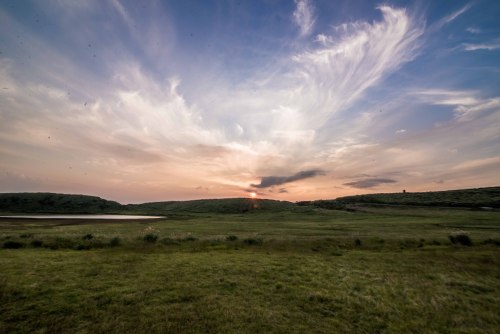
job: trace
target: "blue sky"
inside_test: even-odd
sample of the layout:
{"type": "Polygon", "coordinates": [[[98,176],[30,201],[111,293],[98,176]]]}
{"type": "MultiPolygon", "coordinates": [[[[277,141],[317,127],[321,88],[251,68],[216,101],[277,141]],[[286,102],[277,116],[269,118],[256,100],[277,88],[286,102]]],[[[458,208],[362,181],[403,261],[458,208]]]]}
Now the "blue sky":
{"type": "Polygon", "coordinates": [[[45,1],[2,1],[0,7],[0,191],[46,191],[94,194],[124,202],[246,196],[253,192],[262,197],[289,200],[329,198],[358,193],[437,190],[500,185],[500,3],[496,1],[398,1],[379,3],[368,1],[273,0],[261,1],[75,1],[49,0],[45,1]]]}

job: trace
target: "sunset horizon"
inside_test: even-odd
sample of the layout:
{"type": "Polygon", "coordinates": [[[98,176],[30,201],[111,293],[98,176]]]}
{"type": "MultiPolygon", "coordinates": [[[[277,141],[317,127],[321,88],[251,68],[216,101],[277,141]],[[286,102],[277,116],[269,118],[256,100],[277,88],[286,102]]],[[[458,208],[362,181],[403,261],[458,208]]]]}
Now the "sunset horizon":
{"type": "Polygon", "coordinates": [[[43,1],[3,2],[0,6],[1,47],[0,61],[0,192],[48,192],[97,196],[122,203],[228,198],[251,198],[290,201],[329,199],[358,194],[437,191],[499,186],[500,163],[500,4],[494,1],[457,1],[447,4],[422,1],[362,2],[313,0],[273,1],[142,2],[113,0],[109,1],[43,1]]]}

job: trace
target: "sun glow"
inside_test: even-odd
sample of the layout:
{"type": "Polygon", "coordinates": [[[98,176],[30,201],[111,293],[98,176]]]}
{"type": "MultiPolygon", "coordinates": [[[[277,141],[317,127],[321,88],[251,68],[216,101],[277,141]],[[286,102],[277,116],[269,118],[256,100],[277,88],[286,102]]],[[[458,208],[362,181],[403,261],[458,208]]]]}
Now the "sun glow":
{"type": "Polygon", "coordinates": [[[255,192],[251,192],[250,195],[250,197],[253,198],[251,199],[256,198],[257,194],[255,192]]]}

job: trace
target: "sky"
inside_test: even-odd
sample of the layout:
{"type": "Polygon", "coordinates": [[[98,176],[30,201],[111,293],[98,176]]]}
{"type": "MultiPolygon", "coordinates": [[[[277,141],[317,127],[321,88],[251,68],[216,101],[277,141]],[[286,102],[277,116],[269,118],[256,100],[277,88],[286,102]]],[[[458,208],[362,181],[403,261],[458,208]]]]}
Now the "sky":
{"type": "Polygon", "coordinates": [[[140,1],[110,0],[5,0],[0,2],[0,192],[57,192],[95,195],[123,203],[251,196],[292,201],[333,198],[364,193],[446,190],[500,185],[500,2],[496,0],[448,1],[274,0],[140,1]]]}

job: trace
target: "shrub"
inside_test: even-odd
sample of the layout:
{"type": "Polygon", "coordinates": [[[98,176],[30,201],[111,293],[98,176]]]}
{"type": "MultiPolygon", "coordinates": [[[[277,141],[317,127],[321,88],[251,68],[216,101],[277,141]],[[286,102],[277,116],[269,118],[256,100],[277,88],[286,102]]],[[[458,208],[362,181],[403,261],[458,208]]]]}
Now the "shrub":
{"type": "Polygon", "coordinates": [[[121,245],[121,239],[117,237],[115,237],[111,239],[109,245],[111,247],[116,247],[121,245]]]}
{"type": "Polygon", "coordinates": [[[25,244],[20,242],[14,241],[9,240],[9,241],[4,242],[3,247],[3,248],[8,249],[17,249],[21,248],[25,246],[25,244]]]}
{"type": "Polygon", "coordinates": [[[20,238],[32,238],[33,236],[33,234],[27,233],[23,234],[22,235],[21,233],[20,238]]]}
{"type": "Polygon", "coordinates": [[[85,240],[89,240],[93,239],[93,235],[89,233],[90,234],[86,234],[85,237],[84,235],[82,239],[85,240]]]}
{"type": "Polygon", "coordinates": [[[261,238],[248,238],[243,240],[244,243],[250,245],[262,245],[263,241],[261,238]]]}
{"type": "Polygon", "coordinates": [[[35,240],[31,241],[30,245],[35,248],[37,248],[42,247],[43,243],[41,240],[35,240]]]}
{"type": "Polygon", "coordinates": [[[165,245],[171,245],[178,244],[178,242],[176,240],[169,237],[168,237],[161,239],[161,243],[165,245]]]}
{"type": "Polygon", "coordinates": [[[355,246],[359,246],[358,247],[362,245],[362,243],[360,239],[356,239],[355,242],[355,246]]]}
{"type": "Polygon", "coordinates": [[[489,244],[497,246],[500,246],[500,240],[497,240],[489,238],[489,239],[484,240],[480,243],[484,245],[485,245],[489,244]]]}
{"type": "Polygon", "coordinates": [[[237,241],[238,239],[238,237],[234,235],[230,235],[226,237],[226,241],[237,241]]]}
{"type": "Polygon", "coordinates": [[[80,244],[76,246],[73,248],[76,250],[88,250],[92,247],[89,245],[84,245],[80,244]]]}
{"type": "Polygon", "coordinates": [[[471,246],[472,244],[472,242],[469,236],[464,232],[457,232],[449,235],[449,240],[454,244],[458,244],[466,246],[471,246]]]}
{"type": "Polygon", "coordinates": [[[185,237],[181,240],[184,241],[197,241],[198,239],[196,237],[189,235],[185,237]]]}
{"type": "Polygon", "coordinates": [[[143,240],[146,242],[151,243],[155,243],[157,241],[158,237],[158,235],[150,233],[145,235],[144,234],[143,240]]]}

